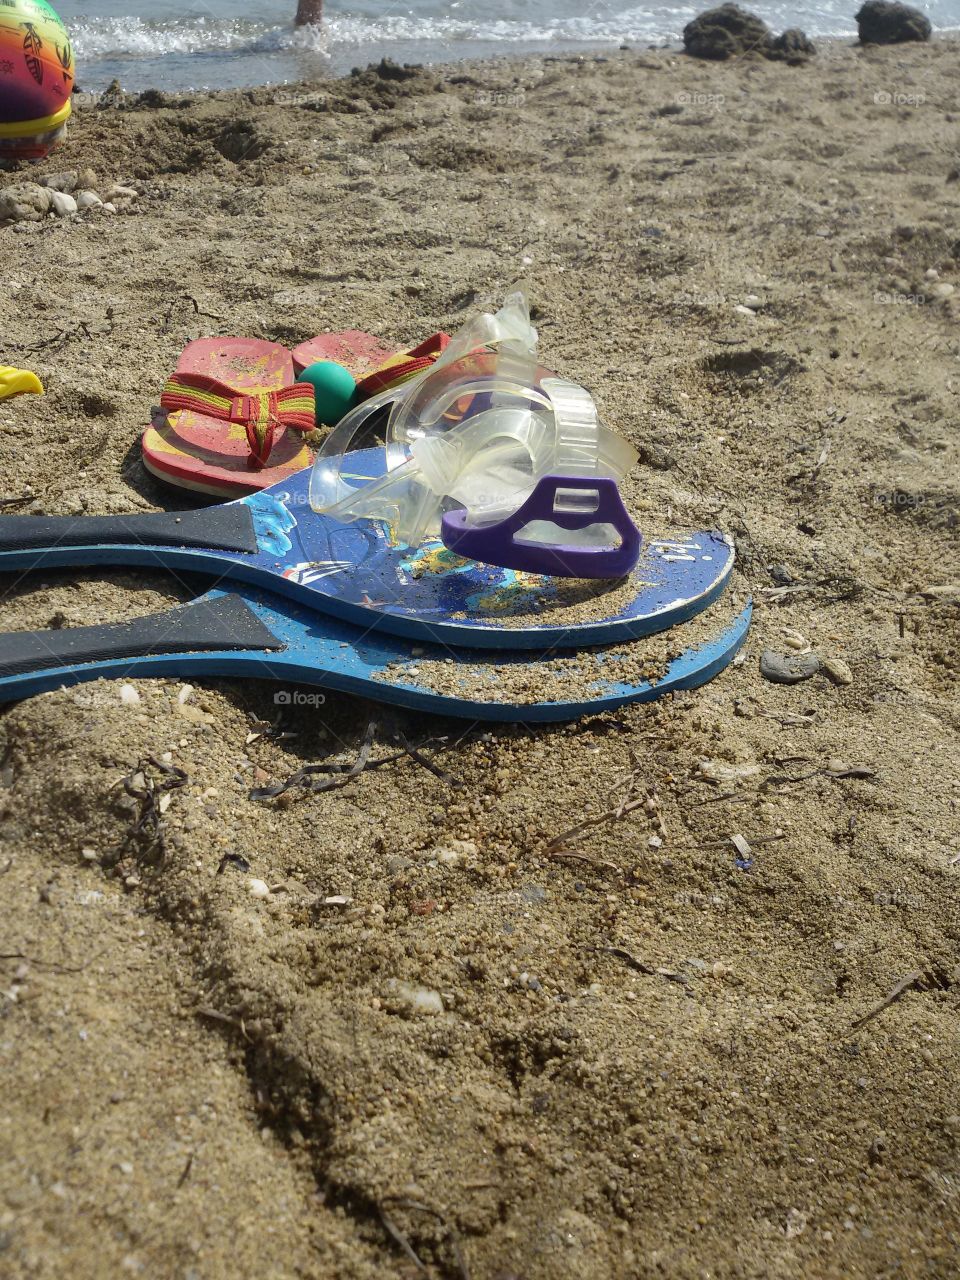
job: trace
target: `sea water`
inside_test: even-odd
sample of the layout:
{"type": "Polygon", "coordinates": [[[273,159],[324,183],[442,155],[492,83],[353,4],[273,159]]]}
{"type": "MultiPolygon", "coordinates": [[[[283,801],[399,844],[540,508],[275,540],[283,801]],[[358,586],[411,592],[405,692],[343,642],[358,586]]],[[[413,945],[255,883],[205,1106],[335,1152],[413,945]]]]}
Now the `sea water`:
{"type": "MultiPolygon", "coordinates": [[[[293,23],[295,0],[53,0],[74,39],[80,89],[96,93],[116,77],[126,90],[242,87],[339,75],[387,56],[401,62],[432,63],[513,53],[601,53],[627,43],[635,47],[677,41],[685,24],[712,1],[684,5],[662,0],[639,6],[627,0],[374,0],[326,0],[323,26],[297,30],[293,23]]],[[[858,0],[767,0],[746,4],[776,30],[799,26],[812,36],[855,37],[858,0]]],[[[918,4],[938,30],[960,27],[960,0],[923,0],[918,4]]]]}

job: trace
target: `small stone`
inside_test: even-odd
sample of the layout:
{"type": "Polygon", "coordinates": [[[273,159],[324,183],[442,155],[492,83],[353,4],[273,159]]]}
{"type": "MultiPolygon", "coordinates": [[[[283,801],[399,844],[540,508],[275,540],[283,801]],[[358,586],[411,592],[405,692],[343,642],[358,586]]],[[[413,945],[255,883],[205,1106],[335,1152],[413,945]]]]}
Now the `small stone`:
{"type": "Polygon", "coordinates": [[[657,835],[651,835],[648,839],[648,846],[654,849],[658,849],[663,846],[663,841],[661,837],[657,835]]]}
{"type": "Polygon", "coordinates": [[[733,834],[730,838],[733,845],[742,858],[746,858],[750,857],[752,853],[752,849],[749,843],[742,834],[733,834]]]}
{"type": "Polygon", "coordinates": [[[95,207],[100,207],[103,203],[99,195],[93,190],[86,189],[78,191],[76,198],[78,209],[82,210],[95,207]]]}
{"type": "Polygon", "coordinates": [[[699,762],[698,771],[704,778],[717,783],[743,783],[750,779],[758,779],[761,773],[760,765],[754,763],[744,764],[732,764],[717,760],[704,759],[699,762]]]}
{"type": "Polygon", "coordinates": [[[790,649],[799,652],[809,648],[809,644],[805,637],[799,632],[790,630],[784,631],[784,644],[790,649]]]}
{"type": "Polygon", "coordinates": [[[135,687],[130,684],[122,684],[120,690],[120,700],[122,705],[135,705],[140,703],[140,696],[135,687]]]}
{"type": "Polygon", "coordinates": [[[95,190],[99,187],[97,176],[91,168],[87,167],[77,171],[76,178],[76,189],[80,190],[84,189],[95,190]]]}
{"type": "Polygon", "coordinates": [[[103,213],[114,214],[117,212],[116,206],[111,201],[105,201],[101,206],[103,213]]]}
{"type": "Polygon", "coordinates": [[[117,184],[113,184],[106,193],[106,200],[116,203],[129,200],[134,201],[139,199],[139,193],[131,188],[117,184]]]}
{"type": "Polygon", "coordinates": [[[794,684],[814,676],[820,669],[820,660],[814,653],[803,654],[793,653],[782,655],[771,649],[764,649],[760,659],[760,671],[765,678],[775,683],[784,684],[794,684]]]}
{"type": "Polygon", "coordinates": [[[853,674],[848,664],[841,659],[832,657],[822,658],[821,665],[822,669],[831,681],[838,685],[850,685],[853,681],[853,674]]]}
{"type": "Polygon", "coordinates": [[[417,986],[403,982],[391,981],[388,985],[389,992],[407,1013],[419,1016],[434,1016],[443,1012],[444,1008],[442,997],[438,991],[421,986],[417,986]]]}
{"type": "Polygon", "coordinates": [[[23,221],[41,221],[50,210],[52,201],[52,192],[36,183],[24,182],[12,184],[0,191],[0,222],[7,220],[18,222],[23,221]]]}
{"type": "Polygon", "coordinates": [[[82,847],[81,855],[84,860],[89,862],[93,862],[97,860],[99,856],[98,852],[95,848],[89,847],[82,847]]]}
{"type": "Polygon", "coordinates": [[[790,1208],[786,1214],[785,1234],[787,1239],[792,1239],[802,1234],[806,1228],[807,1224],[807,1216],[797,1208],[790,1208]]]}
{"type": "Polygon", "coordinates": [[[41,185],[51,190],[71,194],[77,189],[77,173],[73,171],[65,171],[50,175],[40,180],[41,185]]]}
{"type": "Polygon", "coordinates": [[[743,315],[752,319],[756,319],[756,312],[744,305],[740,304],[734,307],[734,311],[739,314],[743,315]]]}
{"type": "Polygon", "coordinates": [[[271,895],[269,887],[266,882],[261,879],[255,878],[251,878],[248,882],[248,891],[251,896],[258,899],[269,899],[271,895]]]}
{"type": "Polygon", "coordinates": [[[78,210],[77,200],[70,194],[54,190],[51,194],[51,201],[53,212],[59,217],[66,217],[76,213],[78,210]]]}
{"type": "Polygon", "coordinates": [[[795,583],[795,579],[787,566],[781,563],[776,563],[768,566],[768,571],[774,583],[779,586],[792,585],[795,583]]]}
{"type": "Polygon", "coordinates": [[[941,301],[948,299],[955,293],[955,286],[948,282],[940,282],[933,285],[929,290],[930,296],[936,300],[941,301]]]}

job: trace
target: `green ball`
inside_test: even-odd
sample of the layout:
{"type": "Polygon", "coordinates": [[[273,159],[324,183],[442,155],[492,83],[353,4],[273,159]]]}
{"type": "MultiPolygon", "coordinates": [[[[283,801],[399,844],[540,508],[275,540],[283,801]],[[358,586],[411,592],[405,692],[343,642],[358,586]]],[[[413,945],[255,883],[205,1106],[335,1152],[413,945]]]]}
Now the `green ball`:
{"type": "Polygon", "coordinates": [[[335,425],[355,403],[357,388],[355,379],[345,367],[333,361],[326,360],[313,363],[299,374],[297,380],[312,384],[315,392],[315,418],[317,425],[335,425]]]}

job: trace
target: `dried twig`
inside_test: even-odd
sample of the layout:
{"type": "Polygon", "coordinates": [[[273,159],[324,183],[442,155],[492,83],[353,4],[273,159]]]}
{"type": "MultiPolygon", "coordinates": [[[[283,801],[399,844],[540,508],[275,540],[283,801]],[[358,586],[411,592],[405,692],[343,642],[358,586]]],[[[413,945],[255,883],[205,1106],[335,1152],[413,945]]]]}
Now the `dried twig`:
{"type": "Polygon", "coordinates": [[[397,738],[403,747],[406,754],[418,764],[425,768],[441,780],[454,788],[458,788],[463,785],[461,781],[435,764],[432,760],[423,755],[420,750],[410,743],[402,732],[398,732],[397,738]]]}
{"type": "Polygon", "coordinates": [[[57,972],[68,973],[77,973],[82,972],[89,966],[89,960],[82,965],[71,966],[30,956],[21,952],[12,952],[8,953],[0,953],[0,960],[17,959],[40,967],[52,969],[57,972]]]}
{"type": "Polygon", "coordinates": [[[415,1252],[407,1239],[390,1217],[382,1203],[378,1207],[382,1224],[387,1233],[404,1254],[417,1268],[423,1274],[429,1274],[426,1266],[415,1252]]]}
{"type": "Polygon", "coordinates": [[[274,798],[294,788],[299,788],[309,792],[322,792],[340,788],[364,771],[367,766],[377,726],[376,720],[370,719],[356,759],[351,765],[323,763],[303,766],[279,785],[254,789],[249,793],[250,799],[257,800],[274,798]],[[315,780],[317,774],[336,775],[319,781],[315,780]]]}
{"type": "Polygon", "coordinates": [[[628,966],[636,971],[648,976],[659,976],[686,986],[689,980],[686,976],[675,971],[660,967],[653,967],[638,959],[625,949],[617,946],[590,946],[588,950],[609,954],[624,961],[628,966]]]}
{"type": "Polygon", "coordinates": [[[612,862],[595,858],[583,853],[567,850],[556,850],[550,849],[547,856],[553,860],[564,861],[577,861],[610,871],[619,874],[621,869],[612,862]]]}
{"type": "Polygon", "coordinates": [[[626,801],[596,817],[585,820],[574,827],[552,838],[548,843],[547,848],[549,852],[566,841],[579,839],[582,834],[594,827],[608,822],[619,821],[627,814],[642,806],[645,802],[645,798],[637,798],[631,801],[626,801]]]}
{"type": "Polygon", "coordinates": [[[907,991],[916,986],[923,980],[924,974],[922,970],[917,970],[909,974],[898,982],[881,1002],[866,1014],[851,1024],[851,1030],[856,1030],[875,1018],[902,997],[907,991]]]}
{"type": "Polygon", "coordinates": [[[694,803],[686,807],[693,808],[703,807],[727,800],[739,802],[744,801],[749,798],[747,796],[736,792],[724,792],[719,794],[694,803]]]}
{"type": "Polygon", "coordinates": [[[85,322],[81,321],[71,329],[60,328],[52,338],[42,340],[34,344],[21,344],[15,349],[27,352],[36,352],[50,348],[58,349],[64,346],[72,339],[81,335],[88,340],[93,336],[85,322]]]}
{"type": "Polygon", "coordinates": [[[164,832],[161,820],[163,806],[159,801],[164,793],[183,788],[189,780],[186,772],[151,755],[139,762],[137,768],[121,780],[125,793],[139,802],[139,812],[119,849],[101,860],[104,867],[116,866],[132,844],[137,847],[138,861],[159,863],[164,857],[164,832]],[[157,780],[147,771],[150,766],[159,771],[162,776],[157,780]],[[137,785],[137,778],[142,779],[142,785],[137,785]]]}
{"type": "Polygon", "coordinates": [[[443,751],[450,741],[445,737],[427,739],[414,747],[401,732],[394,737],[403,745],[401,750],[375,760],[368,759],[376,724],[371,720],[357,760],[351,764],[328,762],[305,765],[282,783],[274,786],[252,789],[248,796],[255,800],[274,798],[291,789],[299,788],[312,793],[337,789],[365,771],[380,768],[408,757],[452,787],[461,787],[461,781],[439,767],[434,761],[423,754],[423,749],[438,743],[443,751]],[[316,775],[334,775],[323,781],[315,781],[316,775]]]}
{"type": "Polygon", "coordinates": [[[248,1042],[252,1042],[252,1038],[247,1032],[243,1019],[231,1016],[210,1007],[200,1006],[195,1010],[199,1016],[223,1023],[239,1031],[248,1042]]]}
{"type": "Polygon", "coordinates": [[[462,1254],[457,1233],[441,1212],[430,1206],[409,1198],[389,1195],[384,1197],[378,1205],[381,1220],[387,1232],[408,1258],[424,1274],[429,1274],[427,1267],[415,1252],[407,1239],[390,1217],[385,1207],[388,1204],[429,1215],[439,1222],[447,1236],[458,1272],[462,1280],[469,1280],[469,1272],[462,1254]]]}

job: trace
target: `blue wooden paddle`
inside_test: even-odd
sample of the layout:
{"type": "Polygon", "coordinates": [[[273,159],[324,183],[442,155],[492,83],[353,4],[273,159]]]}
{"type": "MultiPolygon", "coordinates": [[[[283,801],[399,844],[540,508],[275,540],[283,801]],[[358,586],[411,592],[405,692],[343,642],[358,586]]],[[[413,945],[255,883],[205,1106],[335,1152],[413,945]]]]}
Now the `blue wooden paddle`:
{"type": "MultiPolygon", "coordinates": [[[[517,650],[618,643],[673,627],[710,605],[724,591],[735,557],[729,538],[708,530],[646,538],[638,565],[627,578],[616,581],[581,581],[525,574],[460,558],[437,541],[413,550],[392,546],[380,522],[341,523],[312,511],[308,502],[308,469],[269,489],[223,505],[182,512],[76,517],[8,516],[0,518],[0,572],[83,565],[141,565],[163,570],[196,572],[223,580],[246,582],[282,594],[346,622],[407,637],[459,646],[517,650]]],[[[383,472],[383,450],[372,449],[355,452],[355,480],[372,479],[383,472]]]]}
{"type": "Polygon", "coordinates": [[[226,591],[215,590],[186,605],[124,623],[0,635],[0,703],[92,679],[170,676],[189,678],[207,676],[261,678],[281,682],[284,687],[275,697],[278,703],[296,702],[299,696],[290,686],[301,684],[332,691],[342,691],[426,712],[491,721],[562,721],[704,684],[733,659],[748,632],[751,605],[739,612],[718,605],[715,638],[672,659],[658,682],[618,680],[618,657],[600,650],[579,656],[578,661],[589,665],[574,691],[552,701],[528,701],[506,689],[498,700],[497,685],[507,683],[513,667],[537,668],[540,661],[518,653],[489,655],[413,645],[373,630],[362,631],[257,587],[246,585],[226,591]],[[444,660],[443,692],[424,684],[422,666],[444,660]],[[463,688],[458,690],[452,663],[463,667],[463,688]]]}

